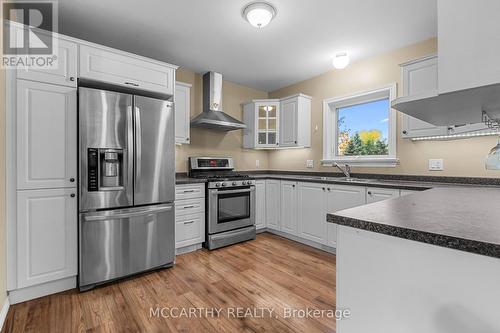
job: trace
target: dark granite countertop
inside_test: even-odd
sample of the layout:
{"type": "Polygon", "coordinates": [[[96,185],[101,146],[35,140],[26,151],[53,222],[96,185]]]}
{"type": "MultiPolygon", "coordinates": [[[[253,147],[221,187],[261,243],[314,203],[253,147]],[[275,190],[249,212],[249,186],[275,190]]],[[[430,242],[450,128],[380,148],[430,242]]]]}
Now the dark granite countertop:
{"type": "Polygon", "coordinates": [[[488,256],[500,258],[500,187],[449,186],[447,187],[437,187],[423,192],[340,211],[332,214],[327,214],[327,221],[332,223],[411,240],[488,256]]]}
{"type": "Polygon", "coordinates": [[[205,183],[208,181],[205,179],[195,178],[191,178],[186,175],[178,175],[180,174],[176,175],[176,185],[188,184],[201,183],[205,183]]]}

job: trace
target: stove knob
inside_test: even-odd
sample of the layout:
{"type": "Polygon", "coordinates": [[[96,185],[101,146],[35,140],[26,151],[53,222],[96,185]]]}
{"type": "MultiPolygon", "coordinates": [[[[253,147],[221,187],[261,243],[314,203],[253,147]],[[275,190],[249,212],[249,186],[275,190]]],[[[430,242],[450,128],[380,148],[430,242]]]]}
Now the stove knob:
{"type": "Polygon", "coordinates": [[[232,184],[234,186],[236,186],[238,183],[235,181],[233,181],[232,184]]]}
{"type": "Polygon", "coordinates": [[[251,183],[248,181],[243,181],[242,184],[244,185],[248,185],[251,183]]]}
{"type": "Polygon", "coordinates": [[[225,187],[227,184],[224,182],[222,182],[221,186],[222,184],[222,187],[225,187]]]}
{"type": "Polygon", "coordinates": [[[217,187],[220,187],[221,186],[220,182],[218,182],[214,185],[217,187]]]}
{"type": "Polygon", "coordinates": [[[248,185],[252,185],[253,184],[251,180],[249,181],[247,181],[247,183],[248,185]]]}

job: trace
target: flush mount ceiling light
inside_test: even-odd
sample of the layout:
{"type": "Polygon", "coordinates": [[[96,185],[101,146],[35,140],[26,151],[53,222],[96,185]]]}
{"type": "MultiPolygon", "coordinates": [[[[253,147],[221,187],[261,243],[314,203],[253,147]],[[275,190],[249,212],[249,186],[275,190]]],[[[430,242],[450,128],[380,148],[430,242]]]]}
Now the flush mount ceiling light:
{"type": "Polygon", "coordinates": [[[253,26],[257,28],[262,28],[269,24],[269,23],[276,15],[276,9],[270,4],[266,2],[253,2],[244,7],[242,13],[243,17],[253,26]]]}
{"type": "Polygon", "coordinates": [[[344,52],[340,52],[336,53],[332,62],[335,69],[343,69],[347,67],[350,61],[350,59],[348,54],[345,50],[344,52]]]}

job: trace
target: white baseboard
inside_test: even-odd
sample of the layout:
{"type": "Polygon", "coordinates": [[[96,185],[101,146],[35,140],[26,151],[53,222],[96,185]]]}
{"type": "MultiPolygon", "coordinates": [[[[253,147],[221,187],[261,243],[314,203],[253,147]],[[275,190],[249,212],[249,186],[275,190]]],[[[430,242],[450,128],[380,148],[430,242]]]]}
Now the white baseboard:
{"type": "Polygon", "coordinates": [[[202,248],[202,243],[198,243],[200,244],[188,245],[190,246],[181,247],[176,249],[176,255],[179,255],[191,252],[198,250],[202,248]]]}
{"type": "Polygon", "coordinates": [[[76,288],[77,285],[76,280],[76,276],[67,278],[38,285],[15,290],[9,291],[9,298],[10,304],[15,304],[30,300],[48,295],[53,294],[72,289],[76,288]]]}
{"type": "Polygon", "coordinates": [[[3,305],[0,312],[0,330],[1,332],[10,306],[10,304],[9,299],[10,298],[6,297],[3,305]]]}
{"type": "Polygon", "coordinates": [[[300,243],[319,249],[329,253],[336,254],[336,248],[305,239],[285,232],[280,231],[273,229],[268,228],[264,229],[260,229],[260,232],[266,232],[280,236],[300,243]]]}

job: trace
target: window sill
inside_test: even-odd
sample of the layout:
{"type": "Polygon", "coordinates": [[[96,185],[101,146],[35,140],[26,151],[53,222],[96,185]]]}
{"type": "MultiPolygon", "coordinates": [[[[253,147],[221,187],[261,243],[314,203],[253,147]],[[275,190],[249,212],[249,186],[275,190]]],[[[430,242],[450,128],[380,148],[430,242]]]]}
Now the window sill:
{"type": "Polygon", "coordinates": [[[395,157],[357,157],[354,156],[350,157],[338,157],[331,159],[324,159],[320,161],[323,166],[333,166],[334,163],[344,164],[348,164],[355,167],[396,167],[399,163],[399,159],[395,157]]]}

